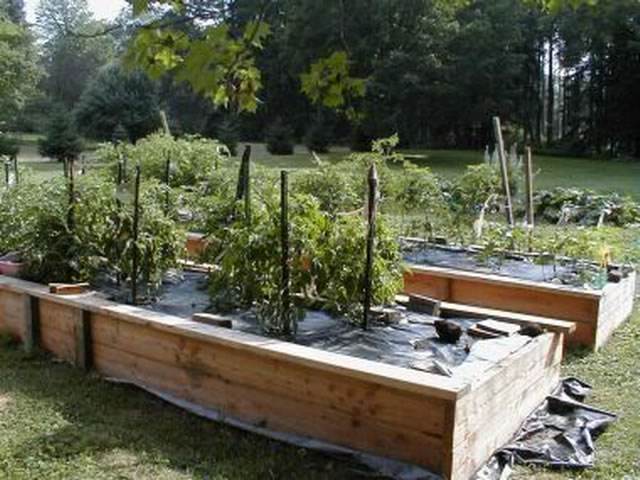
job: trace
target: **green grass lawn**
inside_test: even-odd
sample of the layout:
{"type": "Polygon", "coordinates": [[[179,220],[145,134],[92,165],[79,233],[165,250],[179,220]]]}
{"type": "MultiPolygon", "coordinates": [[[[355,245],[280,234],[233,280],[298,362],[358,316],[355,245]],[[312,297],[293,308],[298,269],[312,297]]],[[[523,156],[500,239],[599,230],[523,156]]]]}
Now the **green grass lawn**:
{"type": "MultiPolygon", "coordinates": [[[[374,474],[358,464],[284,444],[200,418],[173,407],[135,388],[107,383],[47,357],[28,358],[17,348],[0,346],[0,478],[15,479],[51,478],[62,479],[185,479],[189,478],[226,479],[345,479],[374,478],[374,474]]],[[[598,460],[595,469],[575,472],[556,472],[518,468],[518,479],[640,479],[640,356],[637,351],[640,340],[640,308],[632,320],[618,330],[609,344],[600,352],[591,356],[569,355],[564,375],[576,375],[594,386],[595,392],[588,402],[621,415],[619,421],[597,440],[598,460]]]]}
{"type": "MultiPolygon", "coordinates": [[[[584,188],[631,195],[640,201],[640,161],[618,161],[562,157],[534,156],[535,168],[538,173],[535,187],[541,189],[548,189],[559,186],[584,188]]],[[[420,165],[428,166],[435,172],[447,178],[452,178],[463,173],[466,167],[483,161],[483,152],[456,150],[411,150],[406,153],[420,157],[411,161],[420,165]]],[[[311,154],[302,146],[296,146],[294,154],[289,156],[275,156],[268,153],[264,144],[252,143],[252,157],[256,163],[267,167],[285,169],[313,168],[315,164],[311,154]]],[[[22,147],[19,159],[33,169],[37,181],[47,180],[62,173],[61,165],[54,161],[44,159],[38,155],[36,144],[27,144],[22,147]]],[[[342,160],[349,152],[347,148],[334,147],[330,153],[320,155],[321,159],[330,163],[342,160]]],[[[91,163],[91,154],[87,152],[86,157],[91,163]]],[[[243,148],[242,143],[239,147],[240,154],[243,148]]]]}

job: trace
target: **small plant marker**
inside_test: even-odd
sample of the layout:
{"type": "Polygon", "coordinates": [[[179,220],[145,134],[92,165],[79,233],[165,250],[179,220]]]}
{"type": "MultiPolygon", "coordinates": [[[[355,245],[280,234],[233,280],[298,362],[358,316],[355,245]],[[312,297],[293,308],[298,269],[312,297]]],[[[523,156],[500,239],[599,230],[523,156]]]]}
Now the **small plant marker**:
{"type": "Polygon", "coordinates": [[[369,172],[368,181],[369,186],[368,197],[368,209],[367,214],[368,226],[366,252],[366,258],[364,284],[364,297],[363,328],[368,330],[370,321],[370,312],[372,300],[372,282],[376,227],[377,206],[378,184],[378,177],[375,165],[372,165],[369,172]]]}
{"type": "Polygon", "coordinates": [[[533,193],[533,164],[531,147],[526,147],[525,164],[525,174],[526,180],[525,184],[526,188],[526,206],[527,224],[530,228],[534,228],[534,216],[533,193]]]}
{"type": "Polygon", "coordinates": [[[281,314],[282,330],[285,335],[289,335],[293,332],[289,323],[290,299],[290,268],[289,247],[288,188],[288,172],[284,170],[281,173],[281,244],[282,256],[281,260],[282,274],[281,284],[282,298],[282,310],[281,314]]]}
{"type": "Polygon", "coordinates": [[[506,215],[508,223],[511,227],[515,226],[510,188],[509,184],[507,164],[504,143],[501,127],[500,118],[496,116],[493,119],[494,132],[498,145],[498,151],[503,188],[503,192],[506,198],[506,215]]]}
{"type": "Polygon", "coordinates": [[[132,301],[132,305],[137,305],[138,281],[138,270],[139,254],[138,249],[139,227],[139,202],[140,180],[141,173],[139,165],[136,165],[135,170],[134,204],[133,231],[133,250],[131,287],[132,301]]]}

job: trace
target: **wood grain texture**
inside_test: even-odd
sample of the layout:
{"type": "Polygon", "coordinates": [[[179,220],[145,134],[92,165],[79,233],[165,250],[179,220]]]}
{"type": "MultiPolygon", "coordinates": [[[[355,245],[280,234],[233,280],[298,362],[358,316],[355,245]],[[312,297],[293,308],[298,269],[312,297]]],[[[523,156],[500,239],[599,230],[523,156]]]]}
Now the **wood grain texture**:
{"type": "Polygon", "coordinates": [[[537,282],[533,282],[501,276],[429,266],[413,266],[405,275],[405,293],[428,295],[446,302],[549,318],[552,322],[546,322],[549,330],[558,331],[557,325],[553,325],[554,320],[567,321],[575,323],[575,330],[565,335],[567,345],[583,345],[595,350],[603,345],[617,327],[630,316],[633,307],[636,272],[618,284],[608,284],[603,290],[591,291],[537,282]]]}
{"type": "MultiPolygon", "coordinates": [[[[530,411],[550,392],[550,383],[556,379],[562,352],[561,335],[545,333],[472,382],[463,381],[325,352],[289,343],[211,326],[105,300],[96,295],[56,296],[41,286],[0,276],[0,311],[19,315],[22,296],[31,295],[40,300],[41,312],[42,347],[73,363],[91,362],[97,372],[109,377],[129,381],[152,391],[168,393],[253,425],[315,438],[346,447],[419,464],[454,480],[460,480],[488,458],[498,442],[507,440],[515,432],[517,420],[530,411]],[[518,407],[506,415],[503,400],[518,407]],[[488,440],[483,434],[491,431],[488,440]]],[[[0,326],[6,323],[4,312],[0,326]]]]}

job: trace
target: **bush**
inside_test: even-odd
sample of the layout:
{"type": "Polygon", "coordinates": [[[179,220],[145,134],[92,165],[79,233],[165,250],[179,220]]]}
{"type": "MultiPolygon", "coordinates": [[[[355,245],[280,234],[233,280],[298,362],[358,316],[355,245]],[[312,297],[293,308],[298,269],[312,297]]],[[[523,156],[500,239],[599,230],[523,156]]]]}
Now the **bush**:
{"type": "Polygon", "coordinates": [[[501,181],[497,167],[485,164],[469,166],[464,174],[455,181],[452,186],[451,199],[451,206],[458,211],[471,214],[476,213],[492,194],[498,194],[501,190],[501,181]]]}
{"type": "MultiPolygon", "coordinates": [[[[116,196],[116,185],[99,172],[79,177],[76,183],[73,224],[68,221],[69,204],[68,185],[61,179],[35,184],[21,184],[2,192],[0,197],[3,207],[0,211],[0,251],[18,251],[24,259],[27,279],[43,283],[91,281],[99,274],[131,280],[133,243],[132,238],[133,212],[130,185],[122,186],[116,196]]],[[[138,242],[141,288],[145,284],[152,290],[158,287],[167,268],[178,266],[186,236],[164,212],[164,188],[156,182],[144,182],[141,187],[141,208],[140,233],[138,242]]]]}
{"type": "Polygon", "coordinates": [[[15,138],[5,134],[0,134],[0,156],[5,156],[12,157],[17,155],[20,149],[18,140],[15,138]]]}
{"type": "Polygon", "coordinates": [[[283,124],[281,120],[277,119],[267,130],[265,135],[266,139],[268,152],[274,155],[290,155],[294,153],[293,132],[289,126],[283,124]]]}
{"type": "Polygon", "coordinates": [[[119,145],[105,144],[95,153],[98,161],[112,164],[112,172],[117,170],[117,162],[123,159],[127,159],[128,169],[132,169],[135,164],[140,165],[145,179],[153,178],[161,182],[165,182],[167,157],[171,159],[171,179],[170,183],[172,187],[185,186],[191,186],[207,180],[212,173],[229,158],[228,148],[216,141],[195,136],[176,138],[158,133],[149,136],[139,141],[136,145],[124,144],[119,145]]]}
{"type": "Polygon", "coordinates": [[[158,114],[158,101],[155,86],[147,76],[142,71],[124,72],[119,65],[109,65],[100,71],[84,91],[77,107],[77,119],[82,132],[89,137],[99,140],[111,141],[119,125],[123,128],[128,139],[134,142],[160,128],[161,124],[158,114]]]}
{"type": "Polygon", "coordinates": [[[328,153],[331,136],[329,128],[319,120],[316,120],[309,128],[305,136],[304,142],[309,150],[318,153],[328,153]]]}
{"type": "Polygon", "coordinates": [[[61,108],[54,109],[54,111],[47,124],[44,138],[39,141],[39,153],[43,156],[63,161],[69,159],[75,159],[83,151],[84,147],[83,143],[77,132],[71,115],[61,108]]]}

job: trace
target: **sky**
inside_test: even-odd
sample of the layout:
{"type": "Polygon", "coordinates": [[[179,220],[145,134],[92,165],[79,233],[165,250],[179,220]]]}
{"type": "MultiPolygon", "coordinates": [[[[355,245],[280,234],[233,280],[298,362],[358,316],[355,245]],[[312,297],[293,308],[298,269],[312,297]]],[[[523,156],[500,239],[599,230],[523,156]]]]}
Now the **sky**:
{"type": "MultiPolygon", "coordinates": [[[[88,0],[89,10],[93,13],[95,18],[100,19],[112,19],[116,17],[120,11],[122,7],[126,5],[125,0],[88,0]]],[[[27,20],[31,23],[35,21],[35,11],[40,0],[26,0],[25,2],[27,14],[27,20]]]]}

